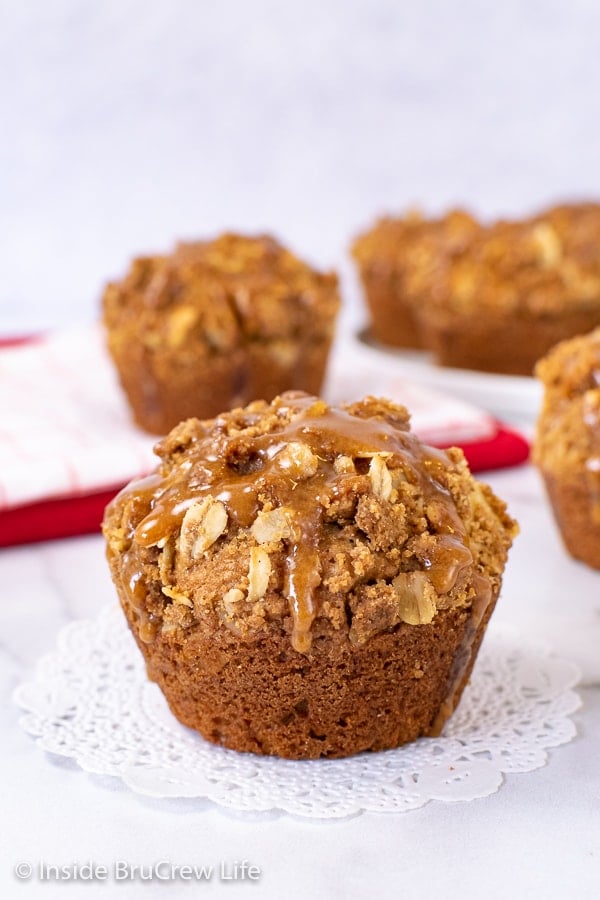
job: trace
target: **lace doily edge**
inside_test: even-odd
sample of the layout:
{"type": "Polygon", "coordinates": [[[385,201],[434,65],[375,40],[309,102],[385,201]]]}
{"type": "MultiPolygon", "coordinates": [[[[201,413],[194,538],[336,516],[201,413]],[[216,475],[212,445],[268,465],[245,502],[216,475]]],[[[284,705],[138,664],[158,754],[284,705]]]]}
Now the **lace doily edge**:
{"type": "MultiPolygon", "coordinates": [[[[390,796],[383,805],[363,798],[359,802],[336,800],[335,805],[326,810],[321,803],[317,814],[312,809],[310,803],[304,804],[295,799],[286,802],[281,798],[276,802],[262,801],[256,796],[246,799],[235,792],[229,792],[206,782],[199,788],[190,783],[189,776],[178,778],[176,768],[138,765],[121,767],[100,766],[84,754],[68,752],[45,739],[35,721],[36,711],[23,704],[26,714],[19,719],[19,724],[34,740],[36,745],[45,752],[63,759],[71,759],[85,774],[113,778],[120,781],[136,794],[156,799],[204,800],[233,812],[264,814],[284,813],[304,818],[323,819],[335,819],[355,816],[364,812],[386,814],[407,812],[424,806],[432,801],[445,802],[466,802],[492,795],[498,791],[508,775],[525,774],[545,766],[552,750],[571,741],[577,734],[576,724],[568,717],[582,707],[582,699],[576,691],[570,689],[561,695],[562,718],[560,731],[548,736],[546,746],[540,749],[538,757],[527,768],[521,767],[516,773],[481,760],[475,763],[481,773],[485,771],[487,785],[485,791],[479,789],[470,794],[463,790],[460,796],[453,796],[448,790],[437,793],[431,790],[428,796],[399,796],[397,805],[390,806],[390,796]]],[[[457,777],[474,774],[474,763],[471,759],[463,772],[457,771],[456,764],[445,782],[448,786],[457,777]]],[[[17,687],[13,696],[19,706],[25,698],[17,687]]],[[[576,664],[569,664],[575,684],[578,670],[576,664]]],[[[27,683],[19,687],[27,689],[27,683]]]]}
{"type": "MultiPolygon", "coordinates": [[[[25,713],[19,720],[21,727],[35,739],[36,745],[46,752],[59,757],[73,760],[79,768],[90,775],[115,777],[137,794],[164,799],[193,799],[204,800],[233,811],[248,813],[285,813],[302,817],[327,819],[348,817],[365,812],[394,813],[419,808],[434,800],[460,802],[491,795],[499,789],[508,774],[518,774],[536,770],[547,763],[550,750],[572,740],[578,731],[569,716],[582,706],[581,698],[574,689],[581,677],[580,667],[555,653],[546,642],[527,638],[527,647],[541,658],[549,658],[560,667],[560,685],[555,687],[553,700],[560,701],[560,712],[554,728],[544,738],[544,743],[533,761],[526,767],[521,764],[518,770],[503,768],[496,759],[493,765],[482,759],[476,761],[480,773],[484,773],[485,790],[480,787],[470,795],[464,788],[458,797],[447,791],[431,791],[426,797],[402,792],[396,805],[388,794],[383,805],[362,796],[358,802],[349,798],[337,798],[334,806],[326,808],[320,799],[317,813],[311,808],[310,797],[305,804],[297,798],[277,798],[276,802],[238,792],[224,790],[222,786],[205,780],[200,788],[190,783],[190,777],[178,778],[176,768],[136,765],[123,766],[100,765],[85,754],[66,750],[46,736],[39,718],[48,719],[48,710],[44,700],[44,674],[60,650],[68,644],[70,637],[84,622],[79,621],[68,624],[59,635],[58,646],[39,660],[31,679],[16,687],[12,699],[25,713]]],[[[463,775],[473,775],[475,762],[471,759],[466,772],[457,772],[456,765],[444,783],[449,784],[463,775]]],[[[511,628],[503,627],[498,637],[505,640],[516,632],[511,628]]],[[[461,740],[454,734],[452,739],[461,740]]]]}

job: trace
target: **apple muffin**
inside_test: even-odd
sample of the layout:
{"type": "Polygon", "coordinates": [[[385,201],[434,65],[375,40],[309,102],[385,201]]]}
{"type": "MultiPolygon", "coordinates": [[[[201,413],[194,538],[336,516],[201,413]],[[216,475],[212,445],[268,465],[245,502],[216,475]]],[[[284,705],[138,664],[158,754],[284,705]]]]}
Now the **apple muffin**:
{"type": "Polygon", "coordinates": [[[370,335],[382,344],[401,348],[426,349],[419,322],[418,305],[428,293],[433,271],[442,252],[459,253],[466,247],[478,228],[477,222],[467,213],[461,210],[452,211],[440,219],[426,219],[415,209],[403,217],[383,217],[374,226],[356,238],[352,246],[352,254],[356,263],[370,317],[369,328],[370,335]]]}
{"type": "Polygon", "coordinates": [[[136,423],[147,432],[164,435],[181,420],[194,416],[205,418],[257,398],[268,400],[290,388],[318,392],[322,385],[339,305],[338,283],[335,273],[321,273],[308,266],[270,236],[250,237],[227,233],[213,240],[179,244],[170,255],[136,258],[124,278],[107,286],[103,296],[103,314],[109,350],[136,423]]]}
{"type": "Polygon", "coordinates": [[[373,336],[385,343],[400,343],[394,336],[394,315],[399,323],[410,316],[420,346],[432,352],[438,365],[517,375],[532,375],[535,364],[558,341],[587,332],[600,324],[600,204],[582,203],[556,206],[529,218],[483,224],[459,209],[438,220],[420,219],[413,214],[401,220],[384,220],[355,244],[354,251],[360,265],[370,306],[373,336]]]}
{"type": "Polygon", "coordinates": [[[499,593],[505,562],[517,526],[493,491],[473,478],[459,449],[443,451],[424,446],[410,430],[407,409],[373,397],[335,408],[303,392],[288,392],[269,403],[260,400],[208,420],[191,419],[179,424],[156,448],[161,461],[155,473],[126,487],[107,508],[104,526],[110,570],[127,620],[146,662],[148,675],[160,686],[176,718],[211,741],[236,750],[294,758],[341,757],[363,751],[393,748],[424,735],[437,735],[460,699],[499,593]]]}

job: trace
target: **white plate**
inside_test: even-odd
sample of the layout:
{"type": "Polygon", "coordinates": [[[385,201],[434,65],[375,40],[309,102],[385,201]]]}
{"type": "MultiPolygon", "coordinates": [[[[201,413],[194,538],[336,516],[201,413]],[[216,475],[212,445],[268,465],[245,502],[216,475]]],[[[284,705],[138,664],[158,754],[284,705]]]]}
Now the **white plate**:
{"type": "Polygon", "coordinates": [[[488,411],[504,421],[519,425],[533,425],[541,407],[543,392],[542,385],[533,377],[496,374],[436,366],[433,362],[431,354],[424,351],[398,349],[382,345],[369,336],[367,331],[362,331],[349,340],[345,351],[371,360],[372,366],[393,366],[397,375],[419,384],[451,394],[488,411]]]}

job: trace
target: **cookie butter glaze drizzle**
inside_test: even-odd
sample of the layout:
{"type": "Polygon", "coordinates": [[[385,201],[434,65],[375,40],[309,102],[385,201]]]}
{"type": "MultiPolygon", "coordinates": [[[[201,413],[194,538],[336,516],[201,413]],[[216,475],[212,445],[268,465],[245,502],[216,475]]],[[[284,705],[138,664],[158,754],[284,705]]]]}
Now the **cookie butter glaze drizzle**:
{"type": "MultiPolygon", "coordinates": [[[[244,410],[241,422],[229,413],[209,423],[198,423],[191,442],[186,444],[181,461],[127,487],[116,500],[131,499],[135,504],[138,524],[129,535],[131,546],[125,555],[129,560],[138,555],[136,549],[163,544],[180,530],[187,510],[208,496],[223,504],[227,512],[227,528],[249,529],[264,509],[285,509],[287,557],[284,588],[293,621],[292,645],[298,652],[307,653],[311,645],[311,626],[318,612],[317,590],[322,579],[319,550],[326,508],[340,496],[347,478],[362,484],[362,493],[368,492],[369,465],[376,456],[385,461],[385,469],[418,486],[437,541],[431,553],[419,559],[438,594],[452,590],[461,572],[473,564],[468,538],[445,481],[451,463],[446,453],[425,446],[409,432],[408,415],[400,408],[368,398],[350,409],[332,408],[319,399],[297,392],[288,392],[269,405],[255,404],[244,410]],[[266,412],[272,414],[268,430],[260,430],[266,412]],[[353,464],[345,470],[338,461],[349,458],[353,464]]],[[[144,589],[134,566],[125,561],[123,582],[133,607],[140,611],[144,589]]],[[[488,580],[480,576],[473,581],[482,615],[492,596],[488,580]]]]}

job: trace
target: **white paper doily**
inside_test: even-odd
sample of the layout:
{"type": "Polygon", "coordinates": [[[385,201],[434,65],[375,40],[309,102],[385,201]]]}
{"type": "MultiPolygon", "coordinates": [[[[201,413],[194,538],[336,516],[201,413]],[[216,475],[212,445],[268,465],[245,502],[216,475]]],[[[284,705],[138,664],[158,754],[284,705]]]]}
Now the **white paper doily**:
{"type": "Polygon", "coordinates": [[[108,607],[96,620],[72,622],[60,635],[57,650],[39,662],[34,678],[16,689],[14,699],[26,712],[21,723],[44,750],[75,759],[82,769],[92,773],[117,776],[134,791],[156,797],[202,797],[230,809],[253,811],[281,810],[300,816],[327,818],[347,816],[363,811],[400,812],[418,808],[430,801],[466,801],[486,796],[498,790],[506,773],[528,772],[545,765],[548,749],[572,740],[576,730],[569,716],[581,703],[573,688],[580,676],[576,666],[551,655],[545,646],[523,641],[515,633],[496,628],[486,636],[471,681],[442,738],[425,738],[397,750],[364,754],[344,760],[291,761],[240,753],[213,746],[175,720],[157,686],[147,681],[143,660],[117,607],[108,607]]]}

